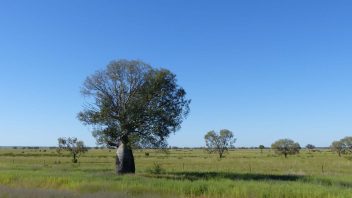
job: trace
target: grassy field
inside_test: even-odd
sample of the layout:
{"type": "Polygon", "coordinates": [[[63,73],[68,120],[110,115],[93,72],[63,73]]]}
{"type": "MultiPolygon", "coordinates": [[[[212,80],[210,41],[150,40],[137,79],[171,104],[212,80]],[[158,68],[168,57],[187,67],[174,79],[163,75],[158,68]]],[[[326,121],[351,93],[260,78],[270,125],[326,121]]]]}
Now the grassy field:
{"type": "Polygon", "coordinates": [[[115,176],[114,171],[114,150],[103,149],[91,150],[81,157],[79,164],[72,164],[69,155],[58,156],[54,149],[35,149],[0,149],[0,197],[240,197],[305,197],[309,198],[313,197],[352,197],[352,160],[345,157],[338,157],[335,153],[325,150],[314,152],[303,151],[298,155],[285,158],[274,154],[272,150],[264,150],[262,154],[259,150],[234,150],[230,152],[220,161],[215,154],[209,154],[199,149],[171,149],[168,154],[152,150],[134,150],[137,171],[136,175],[115,176]]]}

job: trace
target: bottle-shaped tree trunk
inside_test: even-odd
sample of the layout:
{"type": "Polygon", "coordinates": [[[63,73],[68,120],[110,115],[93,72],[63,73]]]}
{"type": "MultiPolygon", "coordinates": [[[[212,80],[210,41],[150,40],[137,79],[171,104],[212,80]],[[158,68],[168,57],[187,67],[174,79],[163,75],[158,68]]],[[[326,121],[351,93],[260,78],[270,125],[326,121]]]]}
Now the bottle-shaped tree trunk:
{"type": "Polygon", "coordinates": [[[135,173],[135,168],[134,157],[132,151],[132,150],[129,145],[126,144],[121,142],[118,147],[117,149],[116,156],[116,173],[119,174],[131,173],[135,173]]]}

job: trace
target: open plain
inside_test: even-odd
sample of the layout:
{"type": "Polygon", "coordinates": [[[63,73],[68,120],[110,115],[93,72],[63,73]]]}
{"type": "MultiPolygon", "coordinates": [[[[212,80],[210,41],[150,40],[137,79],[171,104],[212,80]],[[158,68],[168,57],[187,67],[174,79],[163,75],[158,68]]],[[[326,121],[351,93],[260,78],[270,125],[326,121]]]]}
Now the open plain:
{"type": "Polygon", "coordinates": [[[136,168],[136,175],[115,176],[115,151],[107,149],[91,149],[79,159],[79,163],[73,164],[67,152],[59,157],[55,149],[43,148],[38,149],[4,148],[0,150],[0,197],[236,197],[240,198],[247,197],[317,197],[352,197],[352,161],[347,157],[340,157],[328,150],[321,149],[314,152],[303,150],[297,155],[286,158],[276,155],[271,149],[266,149],[262,152],[258,149],[237,149],[231,150],[220,160],[216,154],[209,154],[202,149],[170,149],[167,153],[156,150],[135,150],[136,168]]]}

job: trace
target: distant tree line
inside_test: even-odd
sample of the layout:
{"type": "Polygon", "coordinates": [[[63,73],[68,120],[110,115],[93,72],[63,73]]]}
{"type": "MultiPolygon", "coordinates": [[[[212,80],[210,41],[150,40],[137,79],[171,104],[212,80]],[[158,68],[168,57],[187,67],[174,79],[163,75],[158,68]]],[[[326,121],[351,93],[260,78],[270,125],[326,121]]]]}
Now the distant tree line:
{"type": "MultiPolygon", "coordinates": [[[[214,131],[207,132],[204,137],[205,141],[205,146],[206,144],[205,150],[211,153],[217,153],[220,159],[223,158],[225,153],[231,148],[235,148],[234,144],[236,140],[233,134],[230,130],[224,129],[217,133],[214,131]]],[[[299,153],[302,148],[299,143],[287,138],[285,139],[280,139],[271,144],[271,149],[275,151],[276,154],[283,155],[286,159],[290,155],[295,155],[299,153]]],[[[343,155],[352,154],[352,137],[346,137],[331,143],[330,150],[337,153],[339,156],[343,155]]],[[[260,149],[261,154],[266,147],[264,145],[260,145],[257,147],[240,147],[237,149],[260,149]]],[[[317,150],[316,146],[312,144],[308,144],[304,147],[310,152],[318,151],[317,150]]]]}

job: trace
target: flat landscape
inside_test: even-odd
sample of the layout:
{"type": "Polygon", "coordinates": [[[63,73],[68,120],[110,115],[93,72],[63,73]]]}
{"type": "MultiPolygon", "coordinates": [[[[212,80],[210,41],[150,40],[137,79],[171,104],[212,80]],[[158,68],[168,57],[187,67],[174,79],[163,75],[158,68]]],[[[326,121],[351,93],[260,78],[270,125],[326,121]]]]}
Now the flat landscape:
{"type": "Polygon", "coordinates": [[[230,150],[221,161],[216,154],[210,154],[201,149],[170,149],[167,153],[156,150],[134,150],[136,165],[136,174],[119,176],[115,175],[115,150],[103,149],[91,149],[80,158],[77,164],[71,163],[71,157],[67,152],[59,156],[55,149],[43,148],[36,149],[8,148],[1,148],[0,153],[0,197],[240,197],[314,197],[352,197],[352,162],[350,158],[343,156],[341,157],[327,149],[321,149],[314,152],[303,150],[297,155],[285,157],[276,155],[271,149],[266,149],[262,152],[258,149],[238,149],[230,150]]]}

